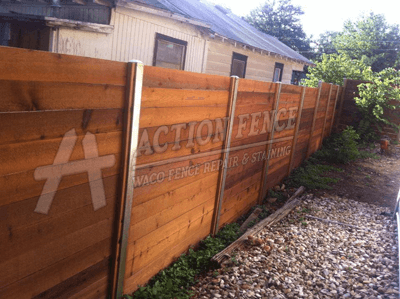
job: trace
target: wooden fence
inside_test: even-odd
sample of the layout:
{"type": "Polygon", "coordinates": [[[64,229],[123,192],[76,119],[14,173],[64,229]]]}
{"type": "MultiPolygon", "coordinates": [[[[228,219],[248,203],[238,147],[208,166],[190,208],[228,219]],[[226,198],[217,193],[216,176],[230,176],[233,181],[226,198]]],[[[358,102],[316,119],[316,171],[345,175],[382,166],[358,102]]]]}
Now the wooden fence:
{"type": "Polygon", "coordinates": [[[240,216],[265,197],[267,190],[277,184],[306,158],[321,146],[322,139],[330,134],[341,87],[322,83],[318,89],[179,71],[145,66],[143,79],[140,65],[18,49],[0,47],[0,253],[0,298],[105,298],[106,294],[131,293],[194,244],[240,216]],[[129,180],[131,170],[135,168],[135,180],[129,180]]]}
{"type": "MultiPolygon", "coordinates": [[[[343,130],[348,126],[352,126],[356,128],[358,124],[362,118],[362,115],[359,111],[356,105],[355,98],[359,96],[358,85],[362,83],[368,83],[368,81],[355,80],[345,79],[343,86],[344,88],[342,96],[339,102],[338,112],[338,116],[336,121],[335,128],[339,131],[343,130]]],[[[396,131],[393,127],[386,125],[382,126],[382,131],[376,130],[379,135],[387,135],[390,139],[400,141],[400,132],[396,131]]],[[[394,123],[400,125],[400,106],[398,110],[385,111],[385,115],[394,123]]],[[[393,104],[398,105],[400,104],[394,102],[393,104]]]]}

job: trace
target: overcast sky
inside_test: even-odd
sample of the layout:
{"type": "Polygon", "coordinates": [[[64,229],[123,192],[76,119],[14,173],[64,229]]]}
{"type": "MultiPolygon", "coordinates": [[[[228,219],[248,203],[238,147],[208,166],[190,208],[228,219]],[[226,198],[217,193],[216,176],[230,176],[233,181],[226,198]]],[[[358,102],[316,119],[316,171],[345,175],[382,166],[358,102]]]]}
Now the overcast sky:
{"type": "MultiPolygon", "coordinates": [[[[337,31],[341,30],[344,21],[350,19],[355,20],[360,14],[365,13],[373,12],[377,14],[384,14],[389,24],[400,24],[400,0],[338,0],[334,1],[314,0],[292,0],[293,4],[301,6],[305,13],[301,19],[303,28],[308,36],[313,35],[317,38],[320,33],[327,31],[337,31]]],[[[221,4],[232,9],[232,12],[240,16],[247,15],[250,11],[266,2],[262,0],[209,0],[212,2],[221,4]]]]}

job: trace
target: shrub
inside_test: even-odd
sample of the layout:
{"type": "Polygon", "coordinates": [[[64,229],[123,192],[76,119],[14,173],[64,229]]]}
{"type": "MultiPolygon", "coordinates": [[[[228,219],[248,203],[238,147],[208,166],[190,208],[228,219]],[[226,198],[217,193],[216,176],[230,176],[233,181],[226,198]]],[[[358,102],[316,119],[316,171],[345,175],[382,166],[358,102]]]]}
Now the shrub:
{"type": "Polygon", "coordinates": [[[351,127],[348,126],[345,130],[338,134],[334,134],[328,138],[324,141],[322,149],[313,155],[318,159],[326,161],[333,163],[337,163],[344,164],[354,160],[361,157],[358,148],[358,142],[357,142],[360,138],[356,131],[351,127]]]}
{"type": "Polygon", "coordinates": [[[356,104],[364,119],[360,123],[357,130],[359,134],[362,134],[364,140],[369,136],[364,133],[371,134],[371,131],[375,126],[379,131],[382,124],[389,125],[398,130],[400,126],[390,121],[390,119],[385,115],[385,111],[389,110],[393,110],[397,108],[395,103],[400,104],[400,72],[392,68],[387,68],[373,76],[371,83],[358,84],[359,96],[355,98],[356,104]]]}

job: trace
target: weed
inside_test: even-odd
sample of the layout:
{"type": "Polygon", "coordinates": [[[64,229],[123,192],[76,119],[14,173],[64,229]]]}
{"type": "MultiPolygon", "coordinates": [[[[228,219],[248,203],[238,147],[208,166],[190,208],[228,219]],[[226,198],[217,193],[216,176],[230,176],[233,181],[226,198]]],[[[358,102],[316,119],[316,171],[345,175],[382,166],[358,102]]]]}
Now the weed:
{"type": "Polygon", "coordinates": [[[366,175],[365,178],[370,179],[371,179],[371,176],[370,175],[366,175]]]}
{"type": "Polygon", "coordinates": [[[361,139],[356,132],[352,127],[349,126],[339,134],[334,134],[325,140],[324,140],[322,149],[314,154],[316,158],[322,160],[334,163],[339,163],[344,164],[356,159],[360,157],[357,140],[361,139]]]}
{"type": "Polygon", "coordinates": [[[303,165],[294,170],[290,176],[287,181],[288,186],[297,188],[303,186],[309,189],[330,189],[332,188],[328,185],[332,183],[337,183],[340,179],[327,177],[323,175],[330,171],[338,171],[338,168],[326,165],[319,164],[318,160],[312,157],[311,156],[308,160],[303,163],[303,165]]]}
{"type": "Polygon", "coordinates": [[[214,277],[216,277],[220,274],[219,273],[218,271],[214,271],[213,274],[214,277]]]}
{"type": "Polygon", "coordinates": [[[302,225],[305,226],[309,225],[308,224],[307,222],[303,221],[302,220],[302,225]]]}
{"type": "MultiPolygon", "coordinates": [[[[181,255],[180,258],[169,267],[161,271],[149,282],[147,286],[141,287],[135,292],[135,299],[152,299],[150,298],[165,299],[175,298],[184,299],[189,298],[193,294],[186,289],[195,282],[195,276],[208,270],[214,266],[210,264],[211,258],[239,237],[239,225],[235,223],[226,226],[218,232],[215,238],[209,236],[201,242],[198,250],[189,249],[189,253],[181,255]]],[[[215,271],[214,275],[219,272],[215,271]]]]}

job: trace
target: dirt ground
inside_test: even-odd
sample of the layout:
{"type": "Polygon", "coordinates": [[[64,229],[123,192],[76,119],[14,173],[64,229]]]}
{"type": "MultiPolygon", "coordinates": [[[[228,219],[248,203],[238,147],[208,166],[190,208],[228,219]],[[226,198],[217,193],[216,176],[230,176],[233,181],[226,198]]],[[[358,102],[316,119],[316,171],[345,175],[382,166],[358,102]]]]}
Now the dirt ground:
{"type": "Polygon", "coordinates": [[[326,193],[332,195],[336,195],[359,201],[366,202],[378,205],[390,207],[392,210],[395,205],[400,186],[400,146],[396,146],[396,152],[390,156],[384,155],[380,153],[380,145],[376,144],[375,148],[368,151],[378,154],[379,159],[368,158],[344,165],[336,165],[345,170],[342,172],[335,172],[330,174],[330,176],[342,179],[338,183],[334,185],[332,190],[321,190],[314,193],[321,194],[326,193]]]}

